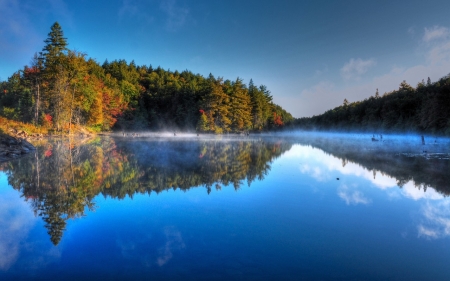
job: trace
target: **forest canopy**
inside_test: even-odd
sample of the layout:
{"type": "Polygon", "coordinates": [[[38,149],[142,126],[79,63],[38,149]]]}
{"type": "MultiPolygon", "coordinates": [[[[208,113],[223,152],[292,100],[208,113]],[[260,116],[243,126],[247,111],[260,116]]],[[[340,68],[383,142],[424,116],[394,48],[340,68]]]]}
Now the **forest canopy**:
{"type": "Polygon", "coordinates": [[[145,65],[139,66],[132,61],[128,63],[124,60],[106,61],[101,65],[85,53],[69,49],[67,40],[60,25],[56,22],[52,25],[42,51],[35,53],[31,63],[15,73],[5,81],[0,82],[0,115],[6,118],[27,123],[50,130],[70,132],[73,126],[84,126],[96,131],[121,130],[142,130],[146,129],[161,130],[165,129],[217,133],[259,131],[279,128],[294,120],[292,115],[279,106],[273,103],[270,91],[264,85],[256,86],[251,79],[248,85],[244,84],[242,79],[228,80],[210,75],[206,77],[187,70],[181,72],[166,70],[145,65]]]}
{"type": "Polygon", "coordinates": [[[354,130],[372,132],[416,132],[429,133],[443,135],[450,135],[450,74],[433,83],[429,77],[426,82],[423,80],[414,88],[404,81],[400,85],[398,90],[386,93],[381,96],[376,89],[375,95],[361,101],[353,102],[349,102],[345,99],[342,105],[316,116],[296,119],[295,123],[297,127],[305,129],[330,130],[354,130]]]}

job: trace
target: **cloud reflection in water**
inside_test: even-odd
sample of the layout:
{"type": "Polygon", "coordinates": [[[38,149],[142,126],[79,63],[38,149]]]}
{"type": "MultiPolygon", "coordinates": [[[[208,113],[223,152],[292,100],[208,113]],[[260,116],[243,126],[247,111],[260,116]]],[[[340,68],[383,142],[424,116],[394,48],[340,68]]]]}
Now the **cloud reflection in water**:
{"type": "Polygon", "coordinates": [[[418,226],[418,237],[424,237],[430,239],[442,238],[450,236],[450,202],[446,201],[432,202],[428,201],[427,203],[422,206],[421,214],[423,216],[421,221],[418,226]]]}
{"type": "Polygon", "coordinates": [[[380,171],[367,169],[359,164],[343,160],[335,157],[331,154],[325,153],[324,151],[307,146],[294,145],[292,149],[286,153],[288,157],[296,158],[300,161],[299,170],[302,174],[310,176],[319,182],[324,182],[335,181],[336,177],[348,182],[340,184],[337,190],[337,195],[348,205],[356,205],[360,204],[367,205],[372,202],[356,184],[352,184],[347,180],[350,176],[359,178],[369,182],[371,186],[385,191],[389,199],[399,199],[403,198],[408,200],[421,201],[421,208],[418,214],[419,223],[416,225],[417,229],[418,237],[429,239],[436,239],[450,237],[450,203],[446,197],[431,187],[425,187],[410,180],[403,184],[400,188],[396,179],[380,171]]]}
{"type": "Polygon", "coordinates": [[[181,234],[175,227],[171,226],[165,228],[164,232],[166,237],[166,242],[164,246],[165,247],[160,248],[159,251],[159,255],[156,262],[160,267],[166,264],[173,256],[174,252],[183,249],[185,246],[181,234]]]}
{"type": "MultiPolygon", "coordinates": [[[[19,197],[16,191],[10,190],[3,192],[0,188],[0,266],[0,270],[8,270],[17,260],[21,251],[21,242],[27,237],[30,230],[36,222],[36,219],[30,211],[28,204],[23,199],[19,197]]],[[[9,186],[4,187],[9,189],[9,186]]]]}
{"type": "Polygon", "coordinates": [[[347,205],[352,205],[363,204],[365,205],[370,203],[371,201],[370,199],[366,198],[362,192],[357,190],[353,190],[347,186],[348,185],[342,184],[338,190],[338,193],[339,197],[345,201],[347,205]]]}

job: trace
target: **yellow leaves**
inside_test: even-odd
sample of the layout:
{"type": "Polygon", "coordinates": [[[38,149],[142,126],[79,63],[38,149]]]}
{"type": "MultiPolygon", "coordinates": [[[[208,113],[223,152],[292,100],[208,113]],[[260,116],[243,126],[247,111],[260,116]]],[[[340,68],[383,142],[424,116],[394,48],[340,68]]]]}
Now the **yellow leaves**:
{"type": "Polygon", "coordinates": [[[90,114],[88,120],[88,125],[93,125],[102,124],[103,122],[103,112],[102,107],[103,109],[102,99],[101,95],[97,95],[94,100],[91,106],[90,110],[90,114]]]}

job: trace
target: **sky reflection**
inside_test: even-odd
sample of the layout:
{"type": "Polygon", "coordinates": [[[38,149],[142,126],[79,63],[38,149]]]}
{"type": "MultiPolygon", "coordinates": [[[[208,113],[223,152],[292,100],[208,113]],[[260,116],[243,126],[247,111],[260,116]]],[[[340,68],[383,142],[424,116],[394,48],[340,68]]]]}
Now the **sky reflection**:
{"type": "Polygon", "coordinates": [[[404,198],[409,200],[420,201],[418,206],[420,211],[414,220],[418,220],[417,227],[417,234],[418,238],[436,239],[450,236],[450,201],[444,196],[431,187],[424,188],[423,186],[416,184],[412,179],[400,188],[396,179],[376,170],[369,170],[356,163],[341,160],[319,149],[301,145],[295,145],[283,156],[301,164],[297,167],[301,173],[310,177],[319,182],[326,182],[335,181],[339,178],[341,182],[336,190],[337,195],[348,205],[371,205],[374,201],[366,194],[368,191],[367,187],[376,188],[385,191],[388,199],[395,199],[404,198]]]}
{"type": "Polygon", "coordinates": [[[41,231],[42,227],[40,219],[33,214],[28,202],[21,197],[19,192],[11,188],[8,184],[6,174],[0,171],[0,271],[7,271],[20,261],[20,267],[29,269],[38,268],[59,257],[59,250],[50,246],[49,243],[43,243],[38,240],[30,241],[30,235],[36,235],[36,229],[41,231]],[[39,257],[26,257],[30,252],[39,252],[39,257]]]}
{"type": "MultiPolygon", "coordinates": [[[[54,169],[57,155],[62,155],[66,146],[55,147],[52,159],[35,157],[25,158],[4,166],[8,174],[0,171],[0,279],[31,279],[45,276],[49,279],[62,278],[66,280],[99,279],[229,280],[234,279],[259,280],[338,279],[375,280],[398,279],[445,280],[450,272],[445,263],[450,257],[450,202],[444,194],[448,191],[415,183],[416,175],[406,167],[401,173],[383,166],[387,158],[379,157],[366,162],[351,161],[352,150],[339,155],[340,146],[335,150],[326,151],[316,147],[272,140],[241,142],[167,143],[157,146],[144,140],[136,140],[130,145],[107,140],[79,148],[88,155],[96,155],[97,166],[86,157],[73,162],[75,167],[86,167],[79,175],[90,175],[96,188],[89,190],[87,185],[68,186],[61,200],[47,201],[50,195],[61,196],[59,189],[53,189],[45,174],[40,175],[41,187],[47,183],[40,194],[24,166],[33,169],[33,162],[54,169]],[[34,212],[38,203],[51,210],[53,202],[71,203],[73,198],[78,198],[76,210],[84,215],[67,218],[59,245],[52,244],[46,222],[34,212]],[[85,196],[77,188],[85,188],[90,205],[81,205],[85,196]],[[165,166],[161,158],[170,160],[170,167],[165,166]],[[231,169],[238,176],[228,179],[231,169]],[[177,187],[176,182],[186,183],[183,188],[177,187]],[[108,168],[109,181],[102,168],[108,168]],[[159,183],[156,189],[149,189],[155,182],[159,183]],[[200,151],[206,151],[203,158],[198,157],[200,151]],[[157,153],[149,145],[160,148],[157,153]],[[239,157],[230,157],[229,150],[239,157]],[[100,181],[114,183],[107,186],[100,181]],[[184,179],[194,179],[192,184],[184,179]],[[222,188],[215,188],[218,181],[222,188]],[[391,176],[400,174],[400,179],[391,176]]],[[[361,152],[358,157],[372,158],[371,152],[361,152]]],[[[66,209],[46,216],[65,214],[66,209]]]]}

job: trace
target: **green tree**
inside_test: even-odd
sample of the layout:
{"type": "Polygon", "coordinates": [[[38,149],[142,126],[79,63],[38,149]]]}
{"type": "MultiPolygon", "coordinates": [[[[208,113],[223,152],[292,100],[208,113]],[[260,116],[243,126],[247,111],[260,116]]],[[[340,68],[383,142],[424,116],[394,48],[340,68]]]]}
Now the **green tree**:
{"type": "Polygon", "coordinates": [[[231,127],[235,132],[239,132],[250,129],[252,124],[251,119],[251,100],[247,90],[244,86],[241,79],[237,78],[232,84],[228,84],[228,88],[230,99],[230,113],[231,127]]]}
{"type": "Polygon", "coordinates": [[[254,85],[252,80],[250,80],[248,88],[248,92],[251,98],[252,114],[252,124],[254,130],[262,130],[266,126],[268,117],[269,107],[269,102],[266,97],[264,91],[259,89],[254,85]]]}
{"type": "Polygon", "coordinates": [[[51,27],[51,31],[49,32],[48,37],[44,42],[46,43],[42,52],[44,60],[44,78],[46,81],[44,91],[45,97],[47,102],[46,106],[53,117],[54,122],[57,126],[57,129],[60,130],[63,122],[64,112],[61,111],[63,104],[68,102],[66,99],[67,94],[68,82],[67,74],[64,65],[65,55],[67,51],[67,42],[65,37],[64,37],[62,29],[58,22],[55,22],[51,27]]]}
{"type": "Polygon", "coordinates": [[[202,132],[208,132],[209,130],[208,118],[203,110],[201,110],[201,113],[200,118],[197,125],[197,131],[202,132]]]}

